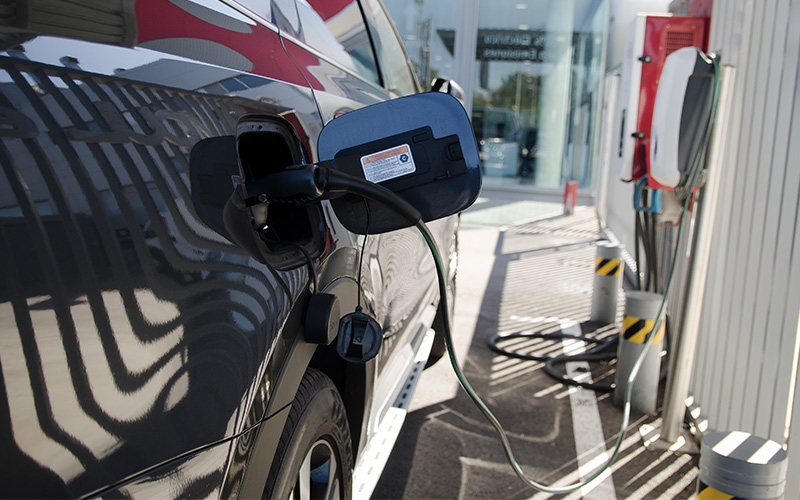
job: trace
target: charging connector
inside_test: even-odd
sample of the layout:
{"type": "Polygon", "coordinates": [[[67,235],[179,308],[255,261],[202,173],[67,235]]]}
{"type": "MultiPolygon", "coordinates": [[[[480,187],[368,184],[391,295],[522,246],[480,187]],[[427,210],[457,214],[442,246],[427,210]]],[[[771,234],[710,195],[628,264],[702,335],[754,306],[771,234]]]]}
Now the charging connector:
{"type": "Polygon", "coordinates": [[[302,164],[286,167],[279,171],[270,174],[258,180],[246,181],[245,185],[247,193],[246,206],[253,206],[267,201],[285,204],[302,205],[310,203],[319,199],[323,196],[323,190],[320,186],[320,167],[315,164],[302,164]]]}
{"type": "Polygon", "coordinates": [[[247,196],[246,205],[251,206],[266,202],[286,204],[305,205],[321,199],[334,199],[350,194],[360,196],[377,202],[389,207],[406,221],[407,226],[413,226],[422,218],[421,213],[415,207],[392,191],[382,186],[319,164],[307,164],[288,167],[258,180],[245,182],[247,196]]]}

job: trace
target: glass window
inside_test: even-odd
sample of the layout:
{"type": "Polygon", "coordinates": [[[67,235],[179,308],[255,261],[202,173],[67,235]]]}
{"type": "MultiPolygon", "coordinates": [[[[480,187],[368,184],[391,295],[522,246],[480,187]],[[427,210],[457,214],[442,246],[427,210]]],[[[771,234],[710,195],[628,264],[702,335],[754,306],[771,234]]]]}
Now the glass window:
{"type": "MultiPolygon", "coordinates": [[[[481,149],[485,185],[521,185],[561,189],[565,180],[577,180],[582,188],[591,186],[598,156],[599,132],[598,127],[602,103],[601,93],[609,0],[479,0],[476,39],[475,68],[472,97],[472,124],[481,149]]],[[[455,38],[458,7],[455,0],[383,0],[397,25],[420,80],[426,89],[435,76],[453,77],[455,38]]]]}
{"type": "Polygon", "coordinates": [[[309,45],[341,65],[375,83],[380,83],[377,67],[364,21],[357,1],[345,2],[333,2],[322,0],[297,0],[297,9],[302,27],[301,38],[309,45]]]}
{"type": "Polygon", "coordinates": [[[578,180],[581,187],[591,186],[595,149],[599,136],[596,124],[602,106],[601,84],[602,80],[607,0],[481,0],[479,4],[475,81],[473,99],[473,124],[481,149],[485,178],[489,184],[530,184],[538,187],[559,188],[566,180],[578,180]]]}
{"type": "Polygon", "coordinates": [[[401,95],[407,95],[417,92],[417,87],[415,77],[408,63],[408,59],[401,43],[397,36],[394,26],[378,0],[365,0],[364,5],[367,15],[375,29],[375,45],[384,78],[384,86],[391,91],[401,95]]]}
{"type": "Polygon", "coordinates": [[[455,0],[431,0],[427,1],[411,0],[383,0],[384,5],[394,22],[407,51],[413,63],[419,82],[424,90],[430,90],[430,85],[433,79],[439,76],[446,77],[453,77],[453,50],[457,5],[455,0]]]}

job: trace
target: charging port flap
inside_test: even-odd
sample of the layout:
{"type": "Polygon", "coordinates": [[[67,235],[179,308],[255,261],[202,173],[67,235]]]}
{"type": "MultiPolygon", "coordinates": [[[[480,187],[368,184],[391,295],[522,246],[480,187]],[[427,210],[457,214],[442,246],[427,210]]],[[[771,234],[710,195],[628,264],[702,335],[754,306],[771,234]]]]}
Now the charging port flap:
{"type": "MultiPolygon", "coordinates": [[[[460,212],[471,205],[479,194],[481,183],[480,161],[474,134],[464,108],[456,98],[444,93],[434,92],[413,95],[372,105],[343,115],[329,122],[321,132],[318,144],[319,160],[331,161],[336,170],[379,184],[396,193],[420,211],[424,221],[428,222],[460,212]]],[[[410,223],[380,203],[369,202],[369,211],[364,209],[364,199],[352,195],[332,200],[332,206],[338,218],[348,230],[361,234],[376,234],[407,227],[410,223]]]]}

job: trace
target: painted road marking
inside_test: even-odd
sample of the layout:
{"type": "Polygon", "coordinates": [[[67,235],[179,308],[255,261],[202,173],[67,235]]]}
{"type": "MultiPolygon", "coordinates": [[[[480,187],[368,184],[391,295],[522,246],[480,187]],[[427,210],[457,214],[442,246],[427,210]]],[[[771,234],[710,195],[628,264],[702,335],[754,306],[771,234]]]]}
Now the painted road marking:
{"type": "MultiPolygon", "coordinates": [[[[605,438],[603,433],[596,395],[594,391],[570,385],[569,392],[575,444],[578,461],[578,470],[582,482],[597,469],[598,462],[605,463],[609,457],[605,445],[605,438]]],[[[594,481],[580,490],[584,499],[613,500],[617,498],[616,490],[609,468],[594,481]]],[[[566,362],[566,376],[585,383],[592,381],[589,364],[584,361],[566,362]]],[[[579,354],[585,351],[585,342],[573,339],[562,339],[565,354],[579,354]]],[[[571,321],[560,324],[564,334],[583,335],[578,323],[571,321]]]]}

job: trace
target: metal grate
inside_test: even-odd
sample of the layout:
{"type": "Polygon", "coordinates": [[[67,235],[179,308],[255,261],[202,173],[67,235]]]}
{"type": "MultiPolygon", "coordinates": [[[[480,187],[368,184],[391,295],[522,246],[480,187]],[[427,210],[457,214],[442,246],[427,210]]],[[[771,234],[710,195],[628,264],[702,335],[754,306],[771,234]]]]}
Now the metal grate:
{"type": "Polygon", "coordinates": [[[679,49],[695,45],[695,41],[694,32],[690,31],[682,31],[668,30],[666,36],[665,45],[664,43],[666,54],[667,56],[679,49]]]}

